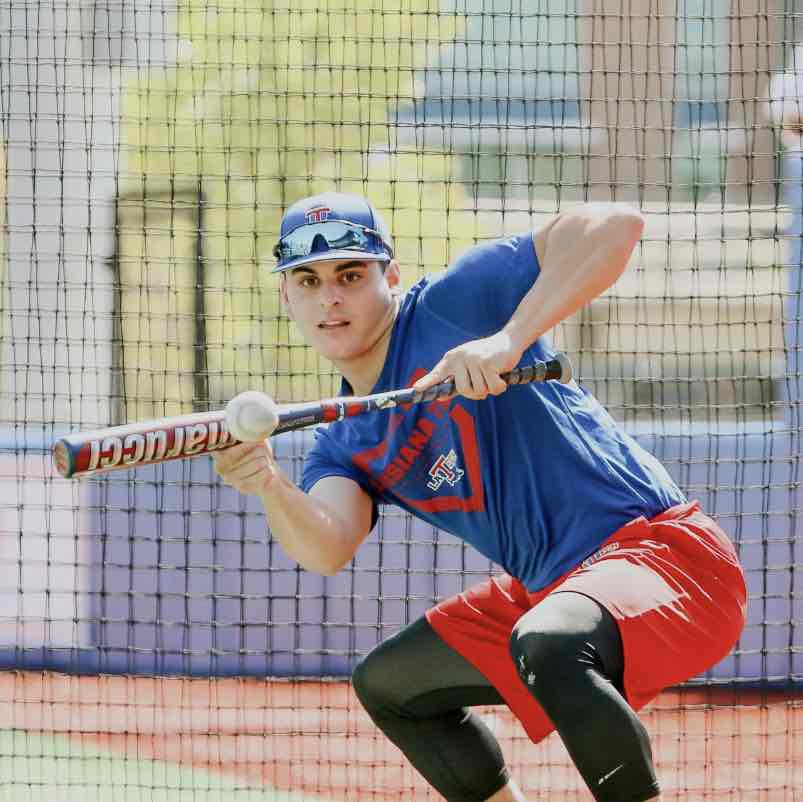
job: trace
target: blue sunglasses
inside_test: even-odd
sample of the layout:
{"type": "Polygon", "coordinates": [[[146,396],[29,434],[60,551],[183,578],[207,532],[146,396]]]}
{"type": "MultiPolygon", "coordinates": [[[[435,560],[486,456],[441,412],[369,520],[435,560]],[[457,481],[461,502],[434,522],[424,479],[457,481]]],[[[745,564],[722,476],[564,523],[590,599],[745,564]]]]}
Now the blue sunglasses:
{"type": "Polygon", "coordinates": [[[385,254],[392,258],[393,254],[392,248],[383,240],[379,232],[368,227],[346,221],[331,220],[319,223],[302,225],[282,237],[275,246],[273,252],[280,265],[287,262],[317,253],[324,253],[330,250],[356,250],[380,255],[385,254]]]}

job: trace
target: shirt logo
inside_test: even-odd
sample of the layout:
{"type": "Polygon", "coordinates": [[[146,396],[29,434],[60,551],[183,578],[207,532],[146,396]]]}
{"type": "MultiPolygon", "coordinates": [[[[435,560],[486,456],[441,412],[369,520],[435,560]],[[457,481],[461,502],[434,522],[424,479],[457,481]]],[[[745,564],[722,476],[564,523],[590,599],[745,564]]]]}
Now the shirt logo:
{"type": "Polygon", "coordinates": [[[438,490],[445,480],[452,488],[463,477],[464,471],[457,466],[457,456],[455,450],[451,449],[446,455],[442,454],[438,456],[435,462],[429,470],[429,476],[433,478],[427,483],[427,487],[434,491],[438,490]]]}
{"type": "Polygon", "coordinates": [[[305,219],[307,224],[318,223],[326,221],[331,213],[331,208],[324,206],[318,206],[310,209],[304,213],[305,219]]]}
{"type": "MultiPolygon", "coordinates": [[[[431,515],[454,512],[467,513],[485,511],[485,504],[477,434],[473,418],[461,404],[453,400],[449,401],[433,401],[418,408],[414,416],[407,404],[401,404],[399,411],[391,412],[385,434],[381,441],[367,448],[358,450],[352,456],[353,463],[367,477],[376,493],[408,509],[431,515]],[[410,417],[416,418],[411,430],[403,434],[399,431],[410,417]],[[450,489],[442,487],[445,482],[450,489]]],[[[408,381],[409,385],[428,372],[422,368],[413,372],[408,381]]]]}
{"type": "Polygon", "coordinates": [[[618,766],[604,775],[598,780],[597,785],[601,785],[608,780],[617,772],[624,767],[625,764],[619,764],[618,766]]]}

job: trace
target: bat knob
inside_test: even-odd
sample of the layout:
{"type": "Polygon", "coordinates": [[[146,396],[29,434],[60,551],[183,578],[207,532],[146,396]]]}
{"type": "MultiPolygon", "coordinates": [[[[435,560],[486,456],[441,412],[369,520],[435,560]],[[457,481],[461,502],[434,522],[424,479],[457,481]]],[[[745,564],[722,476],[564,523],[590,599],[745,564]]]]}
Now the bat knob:
{"type": "Polygon", "coordinates": [[[236,439],[245,442],[255,442],[263,440],[270,436],[276,428],[279,422],[278,408],[275,402],[266,394],[256,391],[246,391],[232,398],[225,408],[226,424],[229,431],[236,439]]]}
{"type": "Polygon", "coordinates": [[[561,374],[558,380],[561,383],[567,384],[573,380],[573,367],[571,361],[565,353],[560,352],[556,354],[555,359],[560,365],[561,370],[561,374]]]}

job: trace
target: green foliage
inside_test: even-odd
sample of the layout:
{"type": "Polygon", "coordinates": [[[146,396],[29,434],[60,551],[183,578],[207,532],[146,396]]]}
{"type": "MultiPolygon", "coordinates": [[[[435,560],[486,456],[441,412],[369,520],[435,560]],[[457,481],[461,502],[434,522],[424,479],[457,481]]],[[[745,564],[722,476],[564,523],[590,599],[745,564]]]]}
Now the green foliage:
{"type": "MultiPolygon", "coordinates": [[[[148,206],[151,198],[175,191],[194,193],[203,198],[203,263],[210,401],[222,401],[244,388],[263,388],[283,400],[304,398],[334,391],[331,368],[310,354],[281,313],[275,281],[268,273],[282,209],[302,196],[329,189],[363,193],[385,214],[396,236],[398,256],[412,279],[423,269],[441,268],[452,255],[447,248],[470,244],[476,232],[460,211],[461,201],[449,155],[400,147],[388,122],[388,109],[413,98],[414,72],[442,42],[454,37],[459,19],[455,14],[438,14],[437,0],[270,0],[244,4],[235,0],[182,2],[178,16],[179,55],[176,67],[151,69],[126,86],[122,107],[125,157],[121,190],[148,206]]],[[[192,341],[163,345],[170,326],[149,317],[147,295],[165,274],[188,272],[162,263],[194,259],[193,249],[134,220],[126,224],[128,253],[121,254],[122,281],[144,289],[131,294],[123,318],[136,319],[137,337],[126,337],[126,387],[136,389],[127,409],[128,416],[179,411],[191,407],[192,341]],[[165,380],[150,396],[141,379],[155,360],[164,367],[165,380]],[[156,353],[168,347],[176,350],[171,360],[156,353]]],[[[159,315],[190,316],[185,297],[195,291],[191,285],[178,291],[174,305],[160,308],[159,315]]]]}
{"type": "Polygon", "coordinates": [[[562,203],[583,200],[585,188],[580,154],[562,152],[555,149],[530,151],[500,146],[495,148],[485,146],[481,151],[477,150],[460,156],[462,181],[470,187],[471,194],[479,197],[502,198],[526,201],[541,207],[550,205],[556,208],[562,203]]]}

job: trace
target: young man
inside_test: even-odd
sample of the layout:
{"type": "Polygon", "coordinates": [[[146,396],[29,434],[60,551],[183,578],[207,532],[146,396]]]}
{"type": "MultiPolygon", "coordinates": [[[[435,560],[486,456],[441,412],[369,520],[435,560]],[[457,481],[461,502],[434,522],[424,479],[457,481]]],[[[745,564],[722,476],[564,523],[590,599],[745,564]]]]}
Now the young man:
{"type": "Polygon", "coordinates": [[[644,226],[639,213],[618,205],[584,205],[558,215],[536,233],[511,237],[470,249],[441,276],[423,279],[401,296],[391,237],[376,211],[361,197],[328,193],[297,202],[285,213],[276,250],[284,306],[310,345],[341,370],[344,394],[378,392],[415,383],[420,390],[453,375],[458,395],[449,400],[340,421],[320,430],[306,460],[301,490],[278,468],[268,443],[242,444],[215,455],[217,469],[226,484],[262,498],[273,535],[304,568],[331,575],[347,564],[376,521],[376,503],[393,503],[468,541],[507,572],[443,602],[373,650],[354,671],[353,687],[373,719],[448,802],[525,802],[525,797],[508,775],[498,744],[483,723],[464,708],[482,704],[507,703],[536,743],[556,728],[594,797],[601,802],[639,802],[660,798],[647,733],[634,712],[665,688],[705,670],[729,652],[743,627],[746,592],[734,548],[716,524],[683,495],[660,464],[623,433],[595,399],[573,384],[551,382],[507,388],[499,375],[521,362],[553,356],[542,335],[609,287],[623,271],[644,226]]]}

